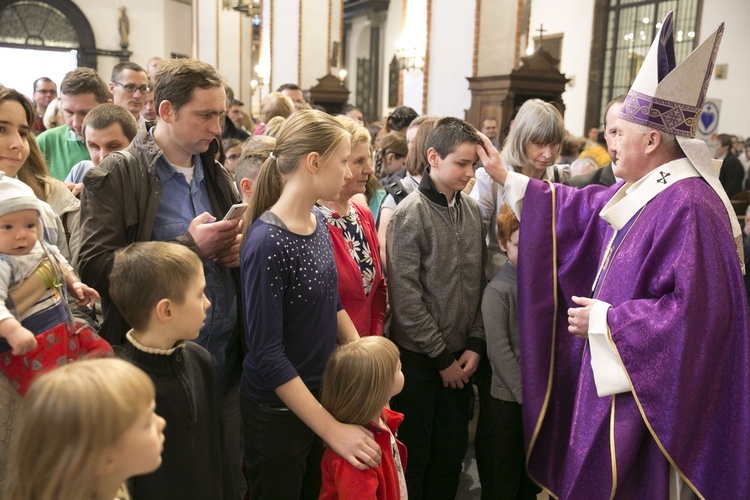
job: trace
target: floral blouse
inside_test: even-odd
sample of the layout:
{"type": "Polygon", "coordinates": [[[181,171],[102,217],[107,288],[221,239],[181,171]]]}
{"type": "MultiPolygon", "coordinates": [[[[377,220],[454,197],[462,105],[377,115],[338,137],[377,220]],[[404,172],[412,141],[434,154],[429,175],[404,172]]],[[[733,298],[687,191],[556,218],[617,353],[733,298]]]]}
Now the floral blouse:
{"type": "Polygon", "coordinates": [[[345,241],[350,254],[352,258],[359,266],[361,273],[363,286],[365,295],[369,295],[372,287],[375,274],[375,268],[371,253],[370,246],[366,238],[359,220],[359,215],[351,204],[349,206],[349,213],[345,215],[333,211],[326,207],[319,205],[318,206],[330,225],[342,229],[345,241]]]}

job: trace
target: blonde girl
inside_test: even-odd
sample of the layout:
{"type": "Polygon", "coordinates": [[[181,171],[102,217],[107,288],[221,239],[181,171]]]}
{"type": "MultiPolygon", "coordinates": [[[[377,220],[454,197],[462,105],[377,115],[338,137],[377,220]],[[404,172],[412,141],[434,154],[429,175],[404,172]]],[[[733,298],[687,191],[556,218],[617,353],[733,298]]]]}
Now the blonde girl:
{"type": "Polygon", "coordinates": [[[23,404],[11,446],[9,469],[3,498],[14,500],[51,500],[63,498],[67,500],[112,500],[121,493],[123,483],[129,477],[151,472],[159,467],[164,439],[163,432],[165,421],[155,413],[155,390],[150,378],[142,371],[129,363],[116,359],[82,360],[62,367],[42,376],[34,382],[23,404]]]}
{"type": "Polygon", "coordinates": [[[387,408],[389,400],[402,390],[404,382],[398,348],[388,339],[381,337],[366,337],[344,345],[331,355],[325,369],[321,403],[338,421],[366,426],[374,433],[375,439],[382,451],[382,463],[377,469],[359,470],[344,460],[333,450],[326,450],[321,463],[323,483],[320,496],[322,500],[346,498],[400,499],[406,496],[404,469],[406,465],[406,449],[395,437],[396,431],[404,416],[387,408]]]}
{"type": "Polygon", "coordinates": [[[354,325],[340,305],[337,289],[337,275],[331,240],[325,217],[315,206],[317,199],[338,199],[344,185],[352,176],[347,163],[351,151],[350,136],[343,126],[327,114],[312,110],[304,110],[296,113],[285,122],[276,138],[276,146],[259,171],[249,209],[251,226],[246,234],[241,254],[242,307],[247,350],[241,383],[241,401],[249,493],[251,499],[272,498],[317,498],[320,488],[321,439],[357,468],[376,467],[379,461],[379,449],[370,432],[363,427],[338,422],[317,402],[325,363],[338,342],[343,344],[358,338],[354,325]]]}

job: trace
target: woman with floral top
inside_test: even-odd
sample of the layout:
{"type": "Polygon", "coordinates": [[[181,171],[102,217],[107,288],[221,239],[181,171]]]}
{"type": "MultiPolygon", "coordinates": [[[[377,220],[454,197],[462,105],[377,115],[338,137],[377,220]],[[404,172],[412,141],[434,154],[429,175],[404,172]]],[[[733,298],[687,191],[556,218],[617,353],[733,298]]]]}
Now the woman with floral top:
{"type": "Polygon", "coordinates": [[[320,200],[319,205],[327,220],[329,226],[339,278],[338,289],[342,305],[351,318],[360,336],[382,335],[386,309],[386,285],[380,257],[380,251],[374,219],[366,203],[353,200],[362,198],[369,176],[373,171],[370,158],[370,138],[368,130],[347,116],[336,117],[351,135],[351,154],[347,163],[353,175],[345,184],[338,200],[320,200]]]}

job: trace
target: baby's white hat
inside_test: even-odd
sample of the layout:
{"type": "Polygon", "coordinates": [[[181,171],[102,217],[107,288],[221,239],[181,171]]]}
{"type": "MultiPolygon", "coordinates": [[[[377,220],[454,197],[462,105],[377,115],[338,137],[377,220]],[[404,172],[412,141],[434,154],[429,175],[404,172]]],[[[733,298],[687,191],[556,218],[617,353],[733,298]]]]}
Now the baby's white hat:
{"type": "Polygon", "coordinates": [[[0,170],[0,216],[23,210],[35,210],[41,214],[41,210],[39,201],[30,187],[21,181],[7,176],[0,170]]]}

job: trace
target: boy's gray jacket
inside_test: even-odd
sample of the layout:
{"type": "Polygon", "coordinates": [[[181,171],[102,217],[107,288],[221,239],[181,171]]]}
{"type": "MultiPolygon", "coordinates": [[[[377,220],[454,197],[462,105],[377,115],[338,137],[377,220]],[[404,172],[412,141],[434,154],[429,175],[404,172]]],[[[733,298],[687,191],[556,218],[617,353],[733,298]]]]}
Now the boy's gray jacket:
{"type": "Polygon", "coordinates": [[[427,170],[419,188],[406,197],[397,207],[387,228],[388,285],[393,316],[392,338],[404,349],[429,356],[435,368],[441,370],[451,365],[456,357],[452,355],[466,349],[485,354],[485,336],[481,314],[481,299],[485,283],[484,266],[486,259],[486,247],[480,209],[474,200],[456,193],[455,216],[451,217],[445,196],[436,190],[427,170]]]}

